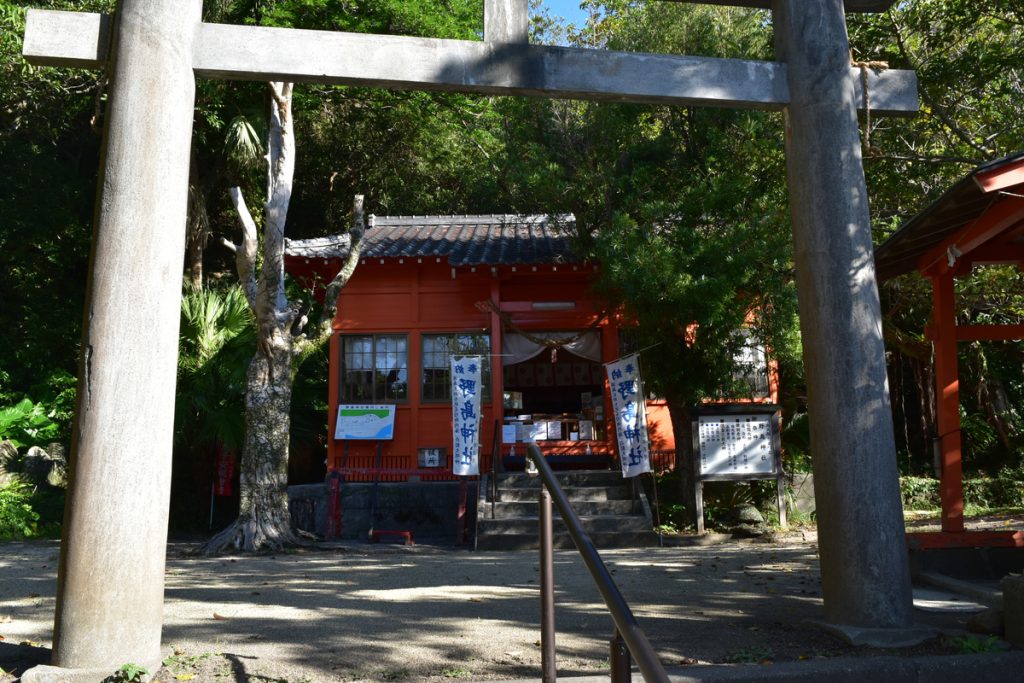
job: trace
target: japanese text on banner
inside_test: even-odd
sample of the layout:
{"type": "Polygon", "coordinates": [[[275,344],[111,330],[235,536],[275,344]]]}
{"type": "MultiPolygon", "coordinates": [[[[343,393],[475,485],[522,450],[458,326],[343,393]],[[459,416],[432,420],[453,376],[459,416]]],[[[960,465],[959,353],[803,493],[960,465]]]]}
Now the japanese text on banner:
{"type": "Polygon", "coordinates": [[[479,460],[480,394],[482,358],[478,356],[451,358],[451,366],[453,430],[453,474],[460,476],[479,475],[479,460]]]}
{"type": "Polygon", "coordinates": [[[611,393],[619,453],[624,477],[632,477],[650,471],[650,449],[645,410],[644,395],[637,354],[632,354],[605,365],[611,393]]]}

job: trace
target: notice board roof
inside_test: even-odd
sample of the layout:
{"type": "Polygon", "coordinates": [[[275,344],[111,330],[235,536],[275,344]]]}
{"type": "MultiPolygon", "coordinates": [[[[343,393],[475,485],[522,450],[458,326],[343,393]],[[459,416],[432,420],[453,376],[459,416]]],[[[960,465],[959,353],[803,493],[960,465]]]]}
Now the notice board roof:
{"type": "MultiPolygon", "coordinates": [[[[934,260],[941,261],[945,249],[953,247],[952,257],[956,258],[966,251],[967,233],[972,227],[977,226],[979,235],[987,215],[999,208],[1001,216],[996,229],[988,229],[987,239],[1011,240],[1013,244],[1024,244],[1020,234],[1024,229],[1024,211],[1013,211],[1015,198],[1024,193],[1024,151],[978,166],[921,212],[909,220],[875,250],[875,263],[879,280],[884,280],[916,270],[925,271],[934,260]]],[[[984,245],[977,235],[970,240],[971,249],[984,245]]]]}

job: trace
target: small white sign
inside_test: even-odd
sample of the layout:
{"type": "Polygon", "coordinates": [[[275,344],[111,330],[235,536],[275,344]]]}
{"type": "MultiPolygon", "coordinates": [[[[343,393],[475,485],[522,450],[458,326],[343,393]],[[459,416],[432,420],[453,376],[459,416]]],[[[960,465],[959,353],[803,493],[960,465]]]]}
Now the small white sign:
{"type": "Polygon", "coordinates": [[[517,424],[502,424],[502,443],[513,443],[517,441],[517,424]]]}
{"type": "Polygon", "coordinates": [[[392,440],[394,435],[395,405],[391,404],[379,404],[375,405],[339,405],[335,434],[335,439],[344,440],[392,440]]]}

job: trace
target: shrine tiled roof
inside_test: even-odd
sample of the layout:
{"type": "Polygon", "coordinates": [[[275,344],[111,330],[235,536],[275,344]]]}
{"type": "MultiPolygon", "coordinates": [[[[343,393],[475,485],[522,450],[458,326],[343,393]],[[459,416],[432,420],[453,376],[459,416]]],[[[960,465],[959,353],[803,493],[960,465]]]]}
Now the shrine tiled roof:
{"type": "MultiPolygon", "coordinates": [[[[572,254],[569,236],[576,219],[571,214],[558,216],[537,215],[387,216],[370,216],[365,231],[362,258],[444,258],[450,266],[459,266],[570,263],[577,261],[572,254]]],[[[286,240],[286,255],[297,258],[318,259],[342,259],[348,255],[351,237],[347,234],[300,240],[286,240]]]]}

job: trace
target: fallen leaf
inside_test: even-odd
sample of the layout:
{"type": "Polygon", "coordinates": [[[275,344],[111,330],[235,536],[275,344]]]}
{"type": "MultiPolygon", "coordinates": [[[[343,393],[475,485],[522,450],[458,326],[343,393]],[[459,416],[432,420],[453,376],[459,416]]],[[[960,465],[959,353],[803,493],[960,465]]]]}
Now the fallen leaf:
{"type": "Polygon", "coordinates": [[[179,681],[188,681],[194,679],[196,675],[189,673],[185,673],[179,674],[174,678],[179,681]]]}
{"type": "Polygon", "coordinates": [[[223,616],[215,612],[213,614],[213,619],[216,620],[228,620],[228,617],[223,616]]]}

